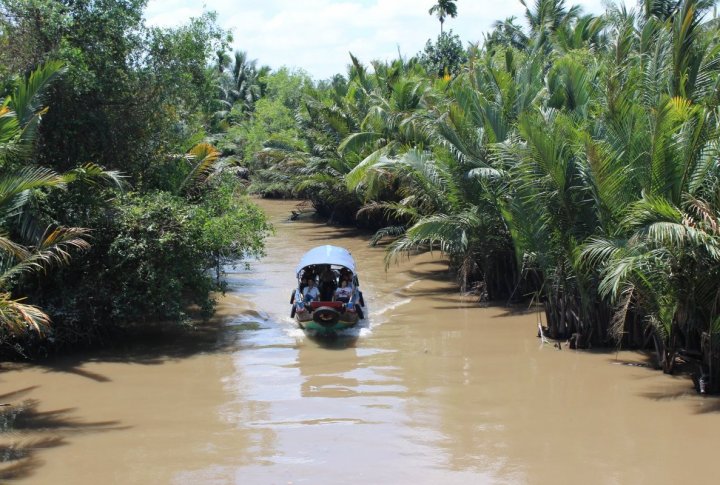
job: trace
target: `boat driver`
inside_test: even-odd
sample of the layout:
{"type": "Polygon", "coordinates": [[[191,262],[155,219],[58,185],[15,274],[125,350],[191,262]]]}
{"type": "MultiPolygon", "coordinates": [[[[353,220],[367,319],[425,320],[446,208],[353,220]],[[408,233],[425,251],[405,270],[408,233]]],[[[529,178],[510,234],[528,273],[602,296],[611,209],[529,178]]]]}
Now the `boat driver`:
{"type": "Polygon", "coordinates": [[[319,291],[315,284],[314,279],[309,278],[307,281],[307,286],[302,290],[303,294],[303,299],[306,304],[310,302],[318,299],[319,295],[319,291]]]}
{"type": "Polygon", "coordinates": [[[336,287],[336,276],[330,265],[325,265],[322,270],[319,276],[320,284],[320,290],[322,295],[323,301],[330,300],[333,294],[336,287]]]}

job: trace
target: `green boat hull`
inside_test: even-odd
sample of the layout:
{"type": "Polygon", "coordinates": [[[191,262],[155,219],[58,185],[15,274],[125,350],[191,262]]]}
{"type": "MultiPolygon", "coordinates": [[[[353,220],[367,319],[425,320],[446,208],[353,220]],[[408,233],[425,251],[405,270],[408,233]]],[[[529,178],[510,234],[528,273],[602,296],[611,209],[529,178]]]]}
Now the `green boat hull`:
{"type": "Polygon", "coordinates": [[[341,315],[339,320],[333,323],[327,322],[320,323],[314,320],[311,313],[307,312],[295,314],[295,318],[299,326],[305,330],[320,335],[329,335],[349,329],[357,325],[359,319],[357,313],[345,313],[341,315]]]}
{"type": "Polygon", "coordinates": [[[309,321],[298,323],[302,328],[307,331],[313,332],[320,335],[331,335],[354,327],[357,322],[353,323],[338,322],[330,326],[323,325],[311,320],[309,321]]]}

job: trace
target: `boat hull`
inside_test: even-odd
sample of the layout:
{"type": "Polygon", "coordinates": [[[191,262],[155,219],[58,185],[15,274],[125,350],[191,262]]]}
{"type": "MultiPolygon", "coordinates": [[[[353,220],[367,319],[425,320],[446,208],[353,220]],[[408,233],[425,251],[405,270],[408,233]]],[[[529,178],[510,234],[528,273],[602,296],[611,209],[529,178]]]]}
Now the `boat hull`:
{"type": "Polygon", "coordinates": [[[299,326],[305,330],[313,332],[317,334],[333,334],[353,327],[358,323],[359,319],[357,313],[345,311],[334,315],[338,318],[323,318],[323,309],[319,308],[314,311],[308,311],[296,312],[295,319],[299,326]]]}

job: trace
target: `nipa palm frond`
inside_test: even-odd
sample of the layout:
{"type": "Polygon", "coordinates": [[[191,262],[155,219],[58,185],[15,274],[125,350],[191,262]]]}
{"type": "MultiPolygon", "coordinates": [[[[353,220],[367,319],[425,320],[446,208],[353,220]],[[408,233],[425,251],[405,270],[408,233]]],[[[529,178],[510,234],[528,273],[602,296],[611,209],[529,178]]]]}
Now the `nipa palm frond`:
{"type": "Polygon", "coordinates": [[[90,246],[86,240],[88,233],[87,229],[79,228],[56,227],[47,229],[44,235],[37,245],[29,248],[22,254],[18,254],[17,262],[4,270],[0,277],[0,287],[12,277],[29,272],[43,271],[54,265],[68,264],[70,257],[70,250],[87,250],[90,246]]]}
{"type": "Polygon", "coordinates": [[[0,327],[13,334],[18,335],[23,334],[30,330],[42,335],[50,325],[50,320],[47,314],[35,306],[22,303],[22,300],[12,299],[9,293],[0,293],[0,327]]]}
{"type": "Polygon", "coordinates": [[[191,169],[179,188],[180,192],[186,192],[192,190],[205,182],[213,171],[216,169],[216,163],[220,154],[213,146],[207,143],[200,143],[191,149],[186,158],[193,164],[191,169]]]}
{"type": "Polygon", "coordinates": [[[16,172],[0,177],[0,220],[5,220],[16,215],[21,207],[27,202],[30,195],[30,191],[34,189],[49,187],[64,187],[66,182],[64,178],[53,171],[49,169],[37,167],[28,167],[16,172]]]}
{"type": "Polygon", "coordinates": [[[94,163],[87,163],[81,166],[63,174],[63,177],[67,183],[78,181],[91,185],[97,185],[101,182],[113,185],[119,189],[122,189],[125,183],[125,175],[118,171],[109,171],[94,163]]]}

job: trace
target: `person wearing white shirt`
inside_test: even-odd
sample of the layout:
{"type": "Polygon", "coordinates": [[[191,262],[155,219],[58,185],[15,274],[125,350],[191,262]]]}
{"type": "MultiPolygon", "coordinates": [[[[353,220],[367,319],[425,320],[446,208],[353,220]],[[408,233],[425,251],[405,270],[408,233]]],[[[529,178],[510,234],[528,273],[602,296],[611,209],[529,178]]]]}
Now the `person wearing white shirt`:
{"type": "Polygon", "coordinates": [[[311,301],[317,300],[319,296],[319,291],[315,284],[314,279],[307,279],[307,286],[303,289],[303,293],[304,303],[308,303],[311,301]]]}
{"type": "Polygon", "coordinates": [[[342,280],[340,284],[341,286],[337,288],[334,294],[334,299],[337,301],[341,301],[345,303],[349,302],[352,295],[352,287],[348,285],[346,280],[342,280]]]}

